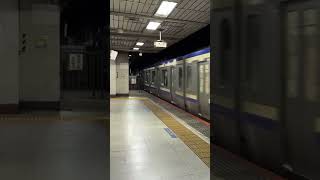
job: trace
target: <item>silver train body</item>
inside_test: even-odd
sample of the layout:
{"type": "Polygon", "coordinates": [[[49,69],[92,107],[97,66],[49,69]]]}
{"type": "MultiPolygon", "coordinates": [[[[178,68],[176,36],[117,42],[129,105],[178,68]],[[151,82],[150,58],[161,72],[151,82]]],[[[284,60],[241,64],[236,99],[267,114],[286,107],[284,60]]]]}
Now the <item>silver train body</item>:
{"type": "Polygon", "coordinates": [[[210,121],[210,48],[206,48],[181,57],[166,61],[154,66],[143,70],[144,82],[144,89],[148,92],[176,105],[181,108],[191,113],[202,117],[210,121]]]}
{"type": "Polygon", "coordinates": [[[276,0],[274,1],[260,1],[260,3],[249,3],[245,0],[235,9],[225,7],[212,10],[211,19],[213,23],[211,36],[214,47],[214,61],[212,65],[212,102],[211,113],[214,120],[214,129],[211,130],[213,143],[244,157],[249,160],[259,165],[285,175],[290,174],[298,177],[288,177],[288,179],[320,179],[320,73],[319,69],[320,65],[320,0],[314,0],[284,1],[276,0]]]}

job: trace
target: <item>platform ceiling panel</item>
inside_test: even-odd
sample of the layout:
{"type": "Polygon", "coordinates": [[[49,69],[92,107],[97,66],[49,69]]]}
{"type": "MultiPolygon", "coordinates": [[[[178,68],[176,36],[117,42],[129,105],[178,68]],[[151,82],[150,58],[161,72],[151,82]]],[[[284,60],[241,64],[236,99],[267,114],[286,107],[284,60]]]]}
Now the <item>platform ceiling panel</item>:
{"type": "Polygon", "coordinates": [[[157,52],[161,50],[153,47],[153,42],[159,39],[159,31],[149,31],[145,29],[150,20],[162,21],[160,28],[162,31],[163,40],[167,41],[169,46],[176,43],[195,32],[206,26],[210,23],[210,0],[170,0],[178,3],[176,7],[167,18],[162,18],[154,16],[162,1],[163,0],[110,0],[110,16],[111,40],[111,48],[117,50],[131,51],[135,46],[136,42],[141,41],[146,44],[140,48],[142,52],[157,52]]]}

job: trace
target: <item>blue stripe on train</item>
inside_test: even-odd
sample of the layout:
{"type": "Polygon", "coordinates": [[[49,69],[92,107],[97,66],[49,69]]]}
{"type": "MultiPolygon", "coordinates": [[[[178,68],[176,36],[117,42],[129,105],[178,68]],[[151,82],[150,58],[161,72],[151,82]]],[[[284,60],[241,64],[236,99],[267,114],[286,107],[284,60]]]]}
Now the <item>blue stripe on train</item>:
{"type": "Polygon", "coordinates": [[[178,94],[174,93],[176,97],[184,99],[183,98],[185,97],[178,94]]]}
{"type": "MultiPolygon", "coordinates": [[[[208,53],[210,53],[211,49],[210,47],[203,49],[189,54],[175,58],[167,60],[165,60],[161,62],[157,63],[159,65],[165,63],[169,63],[175,61],[173,60],[179,61],[184,60],[184,59],[193,57],[208,53]]],[[[156,66],[154,65],[150,66],[145,67],[147,68],[150,68],[156,66]]]]}
{"type": "MultiPolygon", "coordinates": [[[[240,115],[240,119],[241,123],[250,124],[254,125],[257,127],[269,130],[273,130],[275,128],[279,127],[279,123],[271,119],[262,117],[256,115],[243,112],[241,112],[240,115]]],[[[236,112],[234,110],[218,105],[214,104],[212,108],[213,110],[213,117],[215,122],[216,120],[214,119],[219,119],[219,116],[223,116],[230,117],[226,119],[230,119],[234,120],[236,116],[236,112]]]]}
{"type": "Polygon", "coordinates": [[[160,93],[162,93],[171,94],[171,93],[160,89],[160,93]]]}
{"type": "Polygon", "coordinates": [[[233,118],[234,118],[235,113],[234,110],[227,108],[224,107],[216,104],[213,104],[212,107],[213,113],[213,117],[214,117],[217,115],[215,114],[220,115],[224,115],[230,118],[230,117],[233,118]]]}
{"type": "Polygon", "coordinates": [[[176,59],[168,59],[170,60],[166,60],[159,62],[159,64],[168,63],[170,63],[174,61],[176,59]]]}
{"type": "Polygon", "coordinates": [[[184,56],[182,57],[185,58],[189,58],[197,56],[211,52],[210,51],[210,47],[204,49],[191,53],[184,56]]]}
{"type": "Polygon", "coordinates": [[[276,128],[277,127],[279,127],[279,123],[278,123],[274,120],[267,118],[251,114],[243,112],[242,112],[240,116],[240,120],[243,122],[244,122],[255,125],[255,126],[263,128],[268,130],[272,130],[276,128]]]}
{"type": "MultiPolygon", "coordinates": [[[[195,103],[199,103],[199,101],[191,98],[186,97],[186,99],[188,102],[195,103]]],[[[184,96],[183,96],[176,94],[174,95],[177,96],[179,98],[184,99],[184,96]]]]}
{"type": "Polygon", "coordinates": [[[186,100],[189,102],[193,103],[197,103],[198,105],[199,101],[191,98],[186,97],[186,100]]]}

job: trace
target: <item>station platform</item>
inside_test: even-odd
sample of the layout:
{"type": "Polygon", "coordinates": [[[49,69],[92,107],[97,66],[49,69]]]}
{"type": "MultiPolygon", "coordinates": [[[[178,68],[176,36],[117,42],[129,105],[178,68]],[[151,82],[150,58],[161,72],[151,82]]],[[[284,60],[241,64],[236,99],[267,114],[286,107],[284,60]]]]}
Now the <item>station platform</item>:
{"type": "Polygon", "coordinates": [[[108,113],[105,109],[95,108],[85,110],[85,108],[94,104],[98,106],[96,102],[88,102],[82,101],[81,105],[74,106],[74,102],[67,102],[68,106],[59,111],[44,111],[25,110],[19,114],[11,115],[0,115],[0,179],[7,180],[84,180],[92,179],[99,180],[105,180],[108,175],[106,169],[107,169],[108,149],[107,126],[109,121],[108,117],[108,113]]]}
{"type": "Polygon", "coordinates": [[[110,142],[111,151],[110,153],[111,159],[110,164],[111,180],[183,180],[210,180],[210,171],[209,167],[210,159],[210,146],[205,140],[196,135],[176,121],[174,121],[172,116],[147,98],[141,97],[131,97],[129,98],[117,98],[111,99],[110,142]],[[197,155],[193,150],[198,149],[197,155]],[[199,142],[199,144],[194,143],[199,142]]]}
{"type": "Polygon", "coordinates": [[[173,179],[177,180],[181,179],[192,180],[209,180],[211,175],[211,179],[226,180],[282,180],[283,178],[219,147],[210,143],[210,123],[179,108],[157,97],[143,91],[131,91],[129,97],[112,98],[111,104],[111,180],[139,179],[162,180],[173,179]],[[211,148],[214,161],[210,163],[210,148],[211,148]]]}

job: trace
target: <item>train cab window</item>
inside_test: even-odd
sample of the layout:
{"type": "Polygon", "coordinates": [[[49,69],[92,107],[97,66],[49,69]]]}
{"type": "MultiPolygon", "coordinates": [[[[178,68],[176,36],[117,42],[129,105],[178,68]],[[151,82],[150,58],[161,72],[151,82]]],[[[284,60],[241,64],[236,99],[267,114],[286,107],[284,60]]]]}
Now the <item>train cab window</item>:
{"type": "Polygon", "coordinates": [[[226,19],[225,19],[221,22],[220,26],[220,30],[221,38],[220,43],[221,51],[220,70],[220,74],[219,72],[222,81],[224,81],[228,80],[230,75],[229,76],[228,70],[230,62],[229,61],[231,60],[230,57],[231,52],[230,51],[232,47],[231,28],[229,21],[226,19]]]}
{"type": "Polygon", "coordinates": [[[183,76],[183,72],[182,67],[179,67],[178,72],[178,81],[179,89],[182,89],[183,76]]]}
{"type": "Polygon", "coordinates": [[[167,87],[168,85],[168,72],[165,68],[163,71],[162,69],[162,86],[167,87]]]}
{"type": "Polygon", "coordinates": [[[192,66],[187,66],[187,88],[193,87],[192,86],[192,66]]]}

